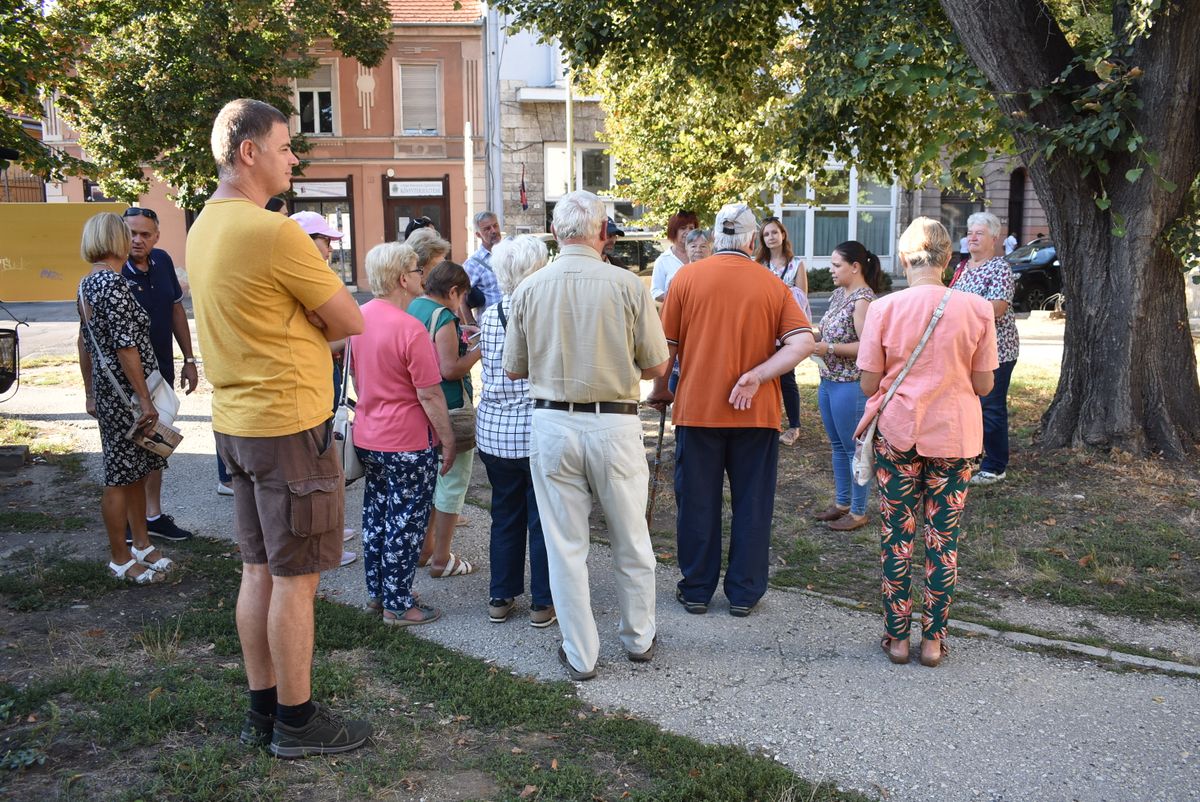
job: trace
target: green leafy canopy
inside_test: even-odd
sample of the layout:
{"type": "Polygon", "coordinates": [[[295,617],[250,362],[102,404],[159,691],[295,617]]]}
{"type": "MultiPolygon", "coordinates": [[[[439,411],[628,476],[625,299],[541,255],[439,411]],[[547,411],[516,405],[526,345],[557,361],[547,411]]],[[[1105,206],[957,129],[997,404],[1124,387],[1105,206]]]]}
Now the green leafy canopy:
{"type": "Polygon", "coordinates": [[[288,79],[309,74],[318,63],[311,54],[315,43],[327,39],[335,50],[371,66],[381,61],[390,41],[390,14],[383,0],[193,0],[60,0],[33,28],[53,46],[53,57],[70,68],[61,72],[37,66],[21,96],[30,99],[33,85],[54,94],[63,119],[77,131],[90,171],[108,195],[130,201],[147,190],[146,167],[176,191],[179,204],[195,207],[215,184],[215,169],[208,144],[212,121],[225,102],[238,97],[255,97],[290,113],[293,109],[288,79]]]}

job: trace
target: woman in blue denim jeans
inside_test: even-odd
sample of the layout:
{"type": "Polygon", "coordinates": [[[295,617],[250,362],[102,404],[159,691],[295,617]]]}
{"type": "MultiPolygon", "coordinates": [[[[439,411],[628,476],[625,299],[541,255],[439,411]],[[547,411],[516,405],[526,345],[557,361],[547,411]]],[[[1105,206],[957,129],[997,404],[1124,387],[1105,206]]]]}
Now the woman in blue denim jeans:
{"type": "Polygon", "coordinates": [[[836,494],[835,502],[814,517],[825,522],[835,531],[851,531],[866,525],[868,488],[853,482],[851,468],[854,451],[854,432],[864,412],[866,399],[859,385],[861,373],[856,364],[860,335],[866,318],[868,306],[881,287],[881,266],[878,258],[857,241],[847,241],[836,247],[831,256],[831,272],[835,288],[820,324],[820,336],[813,354],[822,360],[818,398],[820,412],[831,445],[836,494]]]}
{"type": "Polygon", "coordinates": [[[529,448],[533,403],[528,394],[528,380],[509,380],[502,367],[510,296],[524,278],[547,264],[547,247],[535,236],[523,235],[504,239],[493,248],[491,264],[502,292],[502,300],[488,308],[480,318],[483,389],[477,409],[476,437],[478,453],[485,466],[492,489],[491,501],[489,619],[495,623],[505,622],[515,607],[515,597],[524,594],[524,570],[527,540],[530,566],[530,625],[538,629],[550,626],[556,619],[549,582],[547,556],[530,467],[529,448]]]}

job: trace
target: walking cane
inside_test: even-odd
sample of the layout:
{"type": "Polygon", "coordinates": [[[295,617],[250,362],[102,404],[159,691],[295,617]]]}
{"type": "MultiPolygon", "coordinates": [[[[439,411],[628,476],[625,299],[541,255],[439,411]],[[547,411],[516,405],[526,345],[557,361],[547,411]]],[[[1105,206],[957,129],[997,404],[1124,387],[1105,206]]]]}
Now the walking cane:
{"type": "Polygon", "coordinates": [[[660,419],[658,429],[658,436],[648,503],[646,514],[646,521],[649,528],[658,487],[663,440],[665,428],[666,407],[660,410],[660,419]]]}

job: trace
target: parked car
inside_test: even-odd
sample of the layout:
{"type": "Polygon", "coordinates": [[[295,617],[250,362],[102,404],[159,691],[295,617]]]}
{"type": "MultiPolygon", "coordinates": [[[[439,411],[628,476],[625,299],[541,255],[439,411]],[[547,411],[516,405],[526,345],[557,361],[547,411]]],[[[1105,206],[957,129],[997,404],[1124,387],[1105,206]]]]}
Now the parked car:
{"type": "Polygon", "coordinates": [[[1048,238],[1036,239],[1005,256],[1014,275],[1015,287],[1013,307],[1017,313],[1043,309],[1050,298],[1062,291],[1062,281],[1061,266],[1054,243],[1048,238]]]}
{"type": "MultiPolygon", "coordinates": [[[[618,238],[614,246],[613,255],[617,264],[639,274],[651,273],[655,260],[665,250],[665,241],[661,232],[641,231],[627,231],[625,235],[618,238]]],[[[546,243],[552,258],[557,252],[559,246],[551,233],[540,233],[536,235],[546,243]]]]}

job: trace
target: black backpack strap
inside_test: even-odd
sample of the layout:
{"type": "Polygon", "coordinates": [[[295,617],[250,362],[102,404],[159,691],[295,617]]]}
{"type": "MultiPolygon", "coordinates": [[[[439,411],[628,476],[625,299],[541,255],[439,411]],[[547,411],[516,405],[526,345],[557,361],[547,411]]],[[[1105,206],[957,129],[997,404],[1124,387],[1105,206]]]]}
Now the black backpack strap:
{"type": "Polygon", "coordinates": [[[503,305],[503,301],[497,302],[497,310],[500,321],[503,329],[506,330],[507,326],[507,318],[504,311],[503,305]]]}

